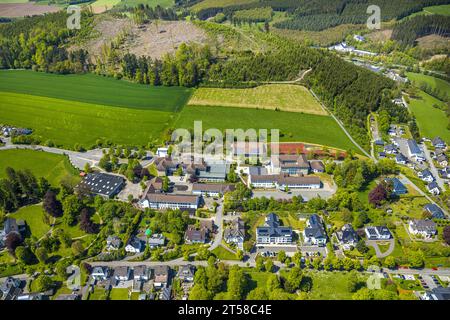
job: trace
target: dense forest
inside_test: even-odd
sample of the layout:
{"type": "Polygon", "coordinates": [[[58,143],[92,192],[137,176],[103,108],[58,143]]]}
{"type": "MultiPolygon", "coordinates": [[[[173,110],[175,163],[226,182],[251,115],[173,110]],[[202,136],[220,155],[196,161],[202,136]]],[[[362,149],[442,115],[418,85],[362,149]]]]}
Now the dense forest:
{"type": "Polygon", "coordinates": [[[448,37],[450,36],[450,17],[441,15],[421,15],[408,19],[403,22],[399,23],[394,27],[391,39],[398,41],[401,45],[408,46],[414,46],[416,39],[427,35],[434,34],[441,36],[448,37]]]}

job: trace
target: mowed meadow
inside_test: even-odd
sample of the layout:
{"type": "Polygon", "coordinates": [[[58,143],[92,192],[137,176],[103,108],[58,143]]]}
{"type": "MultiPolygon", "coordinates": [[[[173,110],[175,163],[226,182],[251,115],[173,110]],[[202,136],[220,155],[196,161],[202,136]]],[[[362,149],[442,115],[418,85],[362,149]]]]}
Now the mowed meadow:
{"type": "Polygon", "coordinates": [[[107,140],[117,144],[132,145],[145,145],[149,142],[160,139],[165,129],[170,123],[176,112],[182,109],[191,95],[191,89],[175,87],[151,87],[94,75],[58,75],[41,73],[29,71],[1,71],[0,76],[0,123],[17,126],[30,128],[34,130],[33,134],[43,142],[50,140],[59,146],[70,149],[77,143],[86,148],[93,146],[97,139],[107,140]]]}
{"type": "Polygon", "coordinates": [[[275,84],[264,85],[253,88],[241,89],[200,88],[196,90],[189,102],[189,105],[206,106],[221,106],[230,107],[253,108],[299,112],[322,115],[327,115],[325,111],[311,94],[306,87],[297,85],[275,84]]]}

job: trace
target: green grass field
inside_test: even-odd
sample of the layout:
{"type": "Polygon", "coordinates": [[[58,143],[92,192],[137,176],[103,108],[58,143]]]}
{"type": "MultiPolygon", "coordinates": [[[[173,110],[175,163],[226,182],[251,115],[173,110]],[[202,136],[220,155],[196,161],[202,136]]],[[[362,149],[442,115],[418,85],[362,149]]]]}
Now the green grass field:
{"type": "Polygon", "coordinates": [[[109,300],[128,300],[128,295],[129,289],[127,288],[113,288],[110,293],[109,298],[109,300]]]}
{"type": "Polygon", "coordinates": [[[43,217],[44,213],[41,205],[35,205],[31,206],[23,207],[13,214],[9,216],[16,219],[25,220],[27,224],[30,229],[31,235],[32,235],[39,239],[44,235],[50,230],[50,226],[43,222],[43,217]]]}
{"type": "Polygon", "coordinates": [[[201,88],[195,91],[188,104],[200,106],[224,106],[228,107],[255,108],[296,112],[301,112],[313,114],[326,115],[326,113],[317,101],[305,87],[295,85],[273,84],[271,85],[265,85],[254,88],[246,89],[201,88]]]}
{"type": "Polygon", "coordinates": [[[450,16],[450,4],[446,4],[448,5],[443,5],[427,7],[426,7],[422,10],[427,13],[445,15],[450,16]]]}
{"type": "Polygon", "coordinates": [[[172,7],[174,4],[174,0],[123,0],[119,1],[119,3],[115,6],[118,7],[124,7],[126,6],[130,7],[134,7],[138,5],[139,4],[143,4],[148,5],[151,7],[157,7],[155,6],[159,5],[162,7],[167,8],[172,7]]]}
{"type": "Polygon", "coordinates": [[[30,1],[26,0],[0,0],[0,4],[13,3],[26,3],[30,1]]]}
{"type": "Polygon", "coordinates": [[[327,116],[298,113],[266,110],[259,110],[243,108],[210,107],[198,106],[189,106],[184,108],[175,124],[174,128],[181,128],[192,129],[194,125],[194,121],[203,121],[203,130],[210,128],[216,128],[220,130],[241,128],[246,129],[252,128],[257,129],[280,129],[280,141],[290,141],[307,142],[317,144],[325,145],[346,150],[351,149],[356,150],[356,148],[332,118],[327,116]]]}
{"type": "Polygon", "coordinates": [[[416,117],[421,135],[431,139],[439,135],[446,143],[450,143],[450,130],[447,130],[448,120],[443,110],[433,107],[433,105],[443,105],[443,103],[437,99],[421,91],[419,95],[422,99],[411,99],[409,106],[411,111],[416,117]]]}
{"type": "Polygon", "coordinates": [[[436,88],[442,92],[450,92],[450,83],[444,80],[431,76],[418,73],[407,72],[407,76],[415,85],[420,86],[420,84],[425,83],[431,86],[433,89],[436,88]]]}
{"type": "Polygon", "coordinates": [[[176,87],[152,87],[95,75],[91,74],[77,75],[59,75],[37,72],[21,70],[9,70],[5,71],[0,71],[0,92],[8,92],[19,93],[86,103],[101,105],[149,110],[172,112],[180,110],[187,102],[191,94],[191,90],[186,88],[176,87]]]}
{"type": "Polygon", "coordinates": [[[112,8],[117,5],[122,1],[120,0],[98,0],[90,4],[90,5],[93,10],[94,13],[98,13],[103,12],[112,8]]]}
{"type": "Polygon", "coordinates": [[[191,7],[192,10],[196,12],[203,9],[219,7],[225,7],[235,5],[241,5],[253,3],[259,1],[257,0],[205,0],[198,3],[191,7]]]}
{"type": "Polygon", "coordinates": [[[237,260],[237,259],[236,255],[235,255],[223,247],[221,246],[219,246],[211,252],[215,255],[216,255],[217,258],[221,260],[237,260]]]}
{"type": "Polygon", "coordinates": [[[59,185],[60,181],[69,177],[76,182],[79,178],[76,169],[72,167],[68,159],[64,156],[39,151],[27,150],[4,150],[0,152],[0,178],[4,178],[6,175],[5,169],[8,167],[18,170],[29,169],[36,177],[44,177],[54,186],[59,185]]]}
{"type": "Polygon", "coordinates": [[[35,135],[42,137],[42,143],[49,139],[57,145],[72,148],[76,142],[88,148],[93,145],[97,139],[102,138],[118,144],[133,145],[145,145],[149,142],[159,138],[173,115],[172,113],[159,111],[128,108],[110,107],[102,105],[93,104],[20,94],[0,92],[0,123],[4,123],[33,129],[35,135]]]}
{"type": "MultiPolygon", "coordinates": [[[[349,275],[349,273],[345,272],[329,272],[322,271],[318,272],[309,272],[305,274],[312,278],[312,282],[313,284],[311,292],[308,295],[310,299],[315,300],[351,300],[352,293],[348,291],[347,286],[349,275]]],[[[362,282],[367,277],[359,276],[362,282]]]]}

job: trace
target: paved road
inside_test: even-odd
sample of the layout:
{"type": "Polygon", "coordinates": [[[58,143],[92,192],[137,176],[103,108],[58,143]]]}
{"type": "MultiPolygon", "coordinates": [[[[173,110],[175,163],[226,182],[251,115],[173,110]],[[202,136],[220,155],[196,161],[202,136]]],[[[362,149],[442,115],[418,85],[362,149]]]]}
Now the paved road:
{"type": "Polygon", "coordinates": [[[223,235],[223,203],[219,203],[218,207],[216,208],[215,223],[217,225],[218,229],[213,242],[209,249],[211,251],[220,246],[222,241],[223,235]]]}
{"type": "Polygon", "coordinates": [[[435,166],[432,158],[431,157],[430,152],[425,144],[422,144],[425,155],[426,158],[429,164],[431,173],[432,173],[435,178],[437,183],[443,192],[444,190],[445,192],[445,183],[441,177],[439,175],[438,171],[435,166]]]}

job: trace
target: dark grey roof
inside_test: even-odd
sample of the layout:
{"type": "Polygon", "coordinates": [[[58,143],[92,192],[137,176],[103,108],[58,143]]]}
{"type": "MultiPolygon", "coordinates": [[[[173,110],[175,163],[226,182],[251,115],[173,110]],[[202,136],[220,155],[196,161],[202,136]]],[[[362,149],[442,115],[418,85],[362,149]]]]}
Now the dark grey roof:
{"type": "Polygon", "coordinates": [[[292,229],[293,228],[289,227],[280,226],[279,219],[277,215],[273,213],[270,213],[266,218],[264,226],[260,227],[257,228],[257,235],[260,236],[279,237],[288,235],[292,235],[292,229]]]}
{"type": "Polygon", "coordinates": [[[427,186],[429,190],[436,189],[434,188],[439,188],[437,182],[433,181],[434,182],[430,182],[427,186]]]}
{"type": "Polygon", "coordinates": [[[352,226],[350,224],[346,224],[342,227],[341,231],[337,232],[338,240],[342,243],[356,242],[358,239],[358,237],[352,226]]]}
{"type": "Polygon", "coordinates": [[[267,169],[265,167],[261,167],[253,166],[251,167],[249,167],[249,175],[267,175],[267,169]]]}
{"type": "Polygon", "coordinates": [[[317,214],[312,214],[314,215],[311,215],[308,221],[308,226],[304,231],[306,236],[309,237],[320,238],[324,238],[327,236],[326,235],[322,222],[320,218],[317,214]]]}
{"type": "Polygon", "coordinates": [[[436,138],[432,139],[432,142],[433,146],[442,145],[446,145],[444,141],[439,137],[434,137],[436,138]]]}
{"type": "Polygon", "coordinates": [[[445,216],[442,210],[435,204],[429,203],[424,206],[424,209],[431,213],[433,217],[433,218],[437,218],[440,219],[445,218],[445,216]]]}
{"type": "Polygon", "coordinates": [[[415,140],[410,139],[408,140],[407,141],[408,147],[412,155],[413,154],[422,154],[422,152],[415,140]]]}
{"type": "Polygon", "coordinates": [[[109,174],[101,173],[89,173],[78,186],[86,188],[92,192],[92,193],[110,197],[116,194],[120,190],[124,183],[124,178],[119,176],[109,174]]]}

